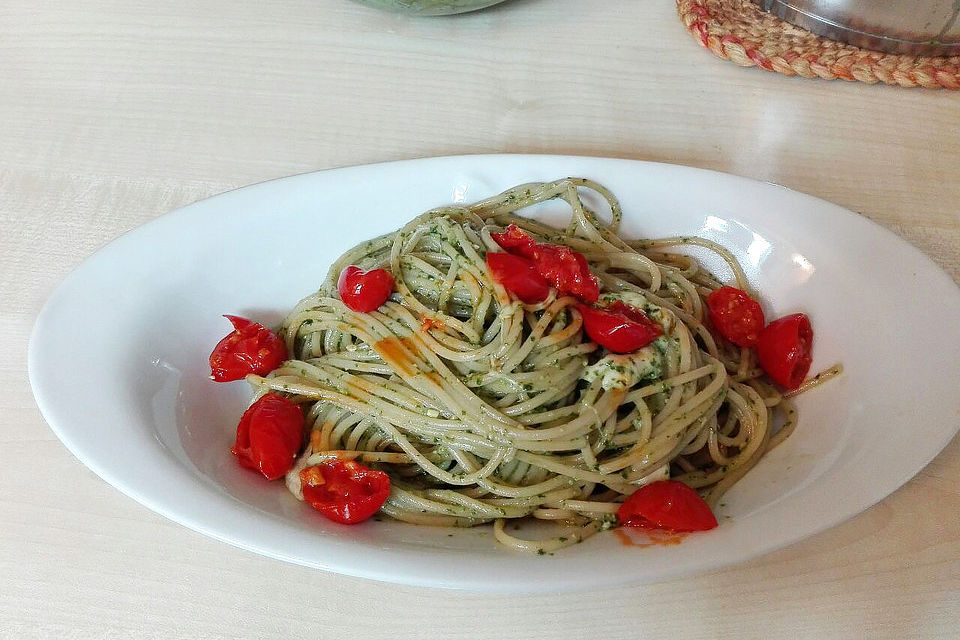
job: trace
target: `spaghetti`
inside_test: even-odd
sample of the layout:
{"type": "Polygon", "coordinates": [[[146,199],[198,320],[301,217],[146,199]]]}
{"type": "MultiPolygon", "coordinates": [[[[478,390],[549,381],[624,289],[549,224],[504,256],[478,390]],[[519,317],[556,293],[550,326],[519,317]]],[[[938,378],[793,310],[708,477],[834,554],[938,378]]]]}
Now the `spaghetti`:
{"type": "Polygon", "coordinates": [[[616,524],[615,513],[625,498],[646,482],[670,478],[692,486],[711,505],[792,430],[797,416],[789,401],[764,377],[753,352],[714,336],[705,320],[705,297],[722,284],[691,257],[668,249],[691,244],[714,251],[728,263],[738,288],[749,288],[743,272],[729,251],[710,241],[690,237],[627,241],[616,234],[623,213],[613,194],[594,181],[571,179],[523,185],[472,205],[443,207],[426,212],[395,232],[360,244],[337,259],[319,291],[301,301],[287,317],[281,333],[291,357],[265,377],[247,376],[259,396],[271,392],[308,405],[309,442],[286,478],[290,491],[302,499],[299,470],[332,458],[360,461],[390,474],[391,492],[381,511],[394,519],[417,524],[465,527],[491,523],[497,540],[510,548],[543,553],[571,545],[616,524]],[[662,336],[633,354],[610,354],[585,337],[575,298],[552,293],[540,304],[523,304],[492,279],[485,263],[486,252],[500,250],[491,236],[513,223],[538,241],[565,245],[583,254],[601,286],[601,303],[621,301],[641,310],[662,328],[662,336]],[[397,286],[389,301],[370,313],[353,312],[337,297],[337,276],[347,265],[390,270],[397,286]],[[565,200],[573,214],[562,231],[517,214],[526,208],[551,199],[565,200]],[[528,540],[507,532],[506,522],[526,518],[557,522],[565,527],[551,538],[528,540]],[[581,190],[592,190],[608,203],[612,220],[606,224],[583,202],[581,190]],[[771,433],[777,413],[785,424],[775,437],[771,433]]]}

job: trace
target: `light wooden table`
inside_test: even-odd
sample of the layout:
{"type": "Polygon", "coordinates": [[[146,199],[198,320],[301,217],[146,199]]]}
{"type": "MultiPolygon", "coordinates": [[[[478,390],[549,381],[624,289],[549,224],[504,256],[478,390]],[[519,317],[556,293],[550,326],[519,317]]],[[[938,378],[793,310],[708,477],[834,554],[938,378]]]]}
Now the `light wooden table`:
{"type": "MultiPolygon", "coordinates": [[[[608,155],[683,163],[773,181],[842,204],[897,232],[960,280],[960,95],[785,78],[716,60],[685,33],[670,1],[512,0],[498,9],[452,19],[411,20],[375,12],[342,0],[170,0],[3,2],[0,26],[0,386],[0,638],[542,638],[640,638],[957,637],[960,616],[960,448],[956,440],[924,471],[885,501],[833,530],[736,568],[685,580],[576,595],[525,597],[454,594],[349,579],[262,558],[208,539],[153,514],[99,480],[57,441],[35,408],[26,375],[26,346],[33,319],[56,284],[79,262],[110,239],[172,208],[239,185],[308,170],[429,155],[508,151],[608,155]]],[[[944,340],[957,339],[957,327],[945,327],[944,340]]]]}

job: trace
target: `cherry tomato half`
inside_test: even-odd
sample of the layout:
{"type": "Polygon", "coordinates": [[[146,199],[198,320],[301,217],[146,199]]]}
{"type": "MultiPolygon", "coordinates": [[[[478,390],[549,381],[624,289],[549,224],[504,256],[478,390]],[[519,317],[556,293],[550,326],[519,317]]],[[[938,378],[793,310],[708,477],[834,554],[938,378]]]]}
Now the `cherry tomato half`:
{"type": "Polygon", "coordinates": [[[527,258],[507,253],[488,252],[486,256],[486,261],[494,279],[523,302],[529,304],[541,303],[549,294],[549,285],[539,273],[534,262],[527,258]]]}
{"type": "Polygon", "coordinates": [[[804,314],[793,314],[773,321],[760,333],[757,349],[759,364],[771,379],[788,389],[794,389],[800,386],[808,373],[812,360],[813,331],[808,317],[804,314]]]}
{"type": "Polygon", "coordinates": [[[490,235],[504,250],[512,254],[522,256],[530,259],[534,259],[534,251],[537,243],[526,233],[515,224],[510,224],[504,233],[494,233],[490,235]]]}
{"type": "Polygon", "coordinates": [[[725,286],[711,292],[707,298],[707,304],[711,322],[720,335],[737,345],[744,347],[756,346],[759,335],[765,324],[764,313],[759,303],[742,290],[725,286]]]}
{"type": "Polygon", "coordinates": [[[355,265],[350,265],[341,271],[338,281],[338,292],[343,303],[351,310],[364,313],[376,310],[388,299],[394,288],[395,283],[392,275],[384,269],[377,269],[366,271],[355,265]]]}
{"type": "Polygon", "coordinates": [[[333,460],[301,469],[300,477],[304,500],[329,519],[342,524],[355,524],[366,520],[378,511],[390,494],[390,480],[388,475],[381,471],[372,470],[354,461],[333,460]]]}
{"type": "Polygon", "coordinates": [[[716,518],[706,503],[693,489],[681,482],[667,480],[654,482],[640,487],[618,508],[617,517],[621,525],[678,532],[702,531],[712,529],[718,526],[716,518]]]}
{"type": "Polygon", "coordinates": [[[599,284],[597,278],[590,271],[585,256],[564,245],[537,243],[528,235],[512,223],[504,233],[491,234],[492,238],[507,252],[533,260],[539,274],[562,294],[571,294],[588,303],[594,303],[599,295],[599,284]]]}
{"type": "Polygon", "coordinates": [[[647,345],[662,334],[662,328],[641,311],[622,302],[618,301],[602,308],[578,304],[577,308],[583,319],[584,329],[591,340],[615,353],[630,353],[647,345]]]}
{"type": "Polygon", "coordinates": [[[277,479],[285,475],[292,467],[296,456],[302,445],[304,418],[301,408],[290,400],[273,394],[266,394],[250,406],[243,414],[237,428],[236,442],[231,450],[242,466],[258,471],[271,480],[277,479]]]}
{"type": "Polygon", "coordinates": [[[540,273],[546,280],[555,286],[560,293],[571,294],[588,303],[596,302],[599,296],[599,284],[597,278],[590,271],[586,259],[582,254],[562,245],[538,244],[536,250],[535,262],[540,273]]]}
{"type": "Polygon", "coordinates": [[[279,337],[263,325],[235,316],[225,316],[233,325],[235,329],[217,344],[210,356],[211,376],[217,382],[233,381],[244,378],[248,374],[266,375],[287,358],[286,346],[279,337]]]}

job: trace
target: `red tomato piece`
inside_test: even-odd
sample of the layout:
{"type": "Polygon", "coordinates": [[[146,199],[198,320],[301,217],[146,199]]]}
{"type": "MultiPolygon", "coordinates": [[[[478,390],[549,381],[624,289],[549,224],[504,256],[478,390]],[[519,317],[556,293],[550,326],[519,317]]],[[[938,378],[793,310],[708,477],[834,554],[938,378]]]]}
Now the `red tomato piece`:
{"type": "Polygon", "coordinates": [[[750,347],[756,345],[761,331],[765,323],[764,313],[759,303],[742,290],[725,286],[711,292],[707,298],[707,304],[711,322],[720,335],[737,345],[744,347],[750,347]]]}
{"type": "Polygon", "coordinates": [[[278,479],[286,474],[292,467],[303,442],[304,415],[299,405],[285,398],[272,394],[266,394],[250,406],[244,413],[238,425],[236,441],[231,451],[242,466],[258,471],[270,480],[278,479]]]}
{"type": "Polygon", "coordinates": [[[527,234],[515,224],[510,224],[505,232],[501,233],[494,233],[490,235],[504,250],[512,254],[532,259],[534,256],[534,250],[537,243],[527,234]]]}
{"type": "Polygon", "coordinates": [[[663,333],[662,328],[639,310],[622,302],[618,301],[600,309],[578,303],[577,308],[583,319],[584,329],[591,340],[615,353],[630,353],[647,345],[663,333]]]}
{"type": "Polygon", "coordinates": [[[549,295],[549,286],[547,282],[539,273],[534,262],[527,258],[507,253],[499,253],[489,252],[486,256],[486,261],[493,278],[524,303],[533,304],[541,302],[549,295]]]}
{"type": "Polygon", "coordinates": [[[509,253],[533,260],[540,275],[562,294],[570,294],[578,297],[585,302],[592,303],[596,301],[599,295],[599,284],[597,279],[590,271],[585,257],[567,246],[535,242],[531,237],[515,225],[510,224],[505,232],[491,235],[496,242],[509,253]]]}
{"type": "Polygon", "coordinates": [[[618,508],[617,517],[621,525],[678,532],[702,531],[712,529],[718,526],[716,518],[706,503],[693,489],[681,482],[667,480],[654,482],[640,487],[618,508]]]}
{"type": "Polygon", "coordinates": [[[266,375],[287,358],[286,346],[279,337],[263,325],[235,316],[225,316],[233,325],[235,329],[217,344],[210,356],[211,376],[217,382],[233,381],[244,378],[248,374],[266,375]]]}
{"type": "Polygon", "coordinates": [[[395,283],[392,275],[385,269],[377,269],[366,271],[355,265],[350,265],[341,272],[338,281],[338,292],[341,299],[347,307],[354,311],[367,313],[377,309],[388,299],[394,288],[395,283]]]}
{"type": "Polygon", "coordinates": [[[381,471],[372,470],[354,461],[333,460],[305,468],[299,471],[304,500],[329,519],[342,524],[355,524],[366,520],[378,511],[390,494],[390,480],[388,475],[381,471]]]}
{"type": "Polygon", "coordinates": [[[797,389],[807,376],[812,360],[813,331],[808,317],[804,314],[793,314],[773,321],[760,333],[757,349],[759,363],[770,378],[787,389],[797,389]]]}
{"type": "Polygon", "coordinates": [[[538,244],[536,247],[534,260],[541,275],[549,282],[555,286],[560,293],[571,294],[588,303],[596,302],[599,296],[599,284],[597,278],[591,272],[584,256],[568,247],[560,245],[538,244]]]}

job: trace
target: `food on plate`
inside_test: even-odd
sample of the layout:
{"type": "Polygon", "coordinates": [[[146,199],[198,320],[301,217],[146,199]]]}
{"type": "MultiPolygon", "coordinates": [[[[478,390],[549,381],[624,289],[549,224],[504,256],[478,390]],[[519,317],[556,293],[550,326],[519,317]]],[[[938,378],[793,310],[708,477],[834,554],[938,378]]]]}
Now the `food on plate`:
{"type": "MultiPolygon", "coordinates": [[[[354,524],[379,513],[414,524],[465,527],[492,523],[496,540],[513,549],[546,554],[618,525],[679,532],[702,531],[718,526],[713,511],[721,495],[792,431],[797,416],[787,396],[801,387],[811,364],[813,331],[806,315],[796,314],[768,322],[739,265],[726,248],[693,236],[634,241],[617,235],[622,215],[619,203],[605,187],[587,179],[570,178],[553,182],[525,184],[471,205],[452,205],[428,211],[395,232],[361,243],[336,260],[320,290],[298,302],[279,330],[286,360],[273,362],[279,350],[262,334],[229,342],[229,357],[216,361],[232,378],[251,362],[246,378],[256,391],[250,412],[262,402],[285,423],[275,428],[263,425],[265,408],[240,421],[235,449],[239,461],[271,478],[284,474],[290,491],[335,522],[354,524]],[[524,209],[555,198],[567,202],[573,214],[566,228],[555,228],[519,214],[524,209]],[[685,250],[691,246],[716,253],[728,264],[732,282],[726,286],[685,250]],[[506,525],[535,520],[557,524],[554,534],[529,538],[506,525]],[[294,448],[294,417],[289,404],[305,417],[294,448]]],[[[261,325],[230,319],[241,333],[261,325]]],[[[821,382],[840,371],[835,367],[816,378],[821,382]]]]}
{"type": "Polygon", "coordinates": [[[266,375],[287,358],[287,350],[285,344],[279,337],[263,325],[235,316],[225,316],[234,327],[233,331],[222,339],[216,346],[210,356],[211,378],[218,382],[224,382],[242,379],[249,374],[266,375]]]}
{"type": "Polygon", "coordinates": [[[242,466],[258,471],[270,480],[281,478],[290,470],[302,446],[304,419],[303,413],[299,405],[283,397],[273,394],[265,394],[253,403],[243,414],[238,425],[235,444],[231,450],[242,466]]]}
{"type": "Polygon", "coordinates": [[[366,520],[379,510],[390,494],[390,480],[388,475],[381,471],[372,470],[354,461],[344,461],[336,459],[323,461],[319,464],[306,467],[299,471],[301,490],[304,500],[331,520],[343,524],[354,524],[366,520]]]}

